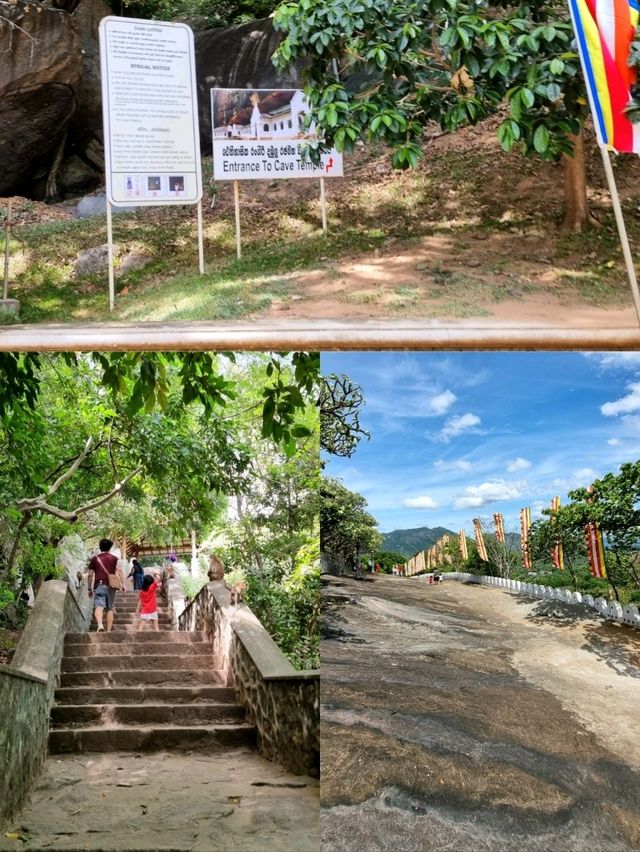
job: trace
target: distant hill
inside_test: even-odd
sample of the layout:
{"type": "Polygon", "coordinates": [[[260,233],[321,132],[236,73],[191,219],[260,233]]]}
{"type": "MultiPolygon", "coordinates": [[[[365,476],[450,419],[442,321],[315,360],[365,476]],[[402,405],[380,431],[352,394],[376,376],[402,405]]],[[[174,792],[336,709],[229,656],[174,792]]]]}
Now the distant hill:
{"type": "MultiPolygon", "coordinates": [[[[413,529],[397,530],[383,534],[383,541],[381,549],[397,553],[409,558],[415,555],[418,551],[427,549],[437,542],[444,535],[457,536],[457,533],[442,527],[431,528],[423,527],[413,529]]],[[[516,533],[506,533],[506,542],[508,547],[520,551],[520,535],[516,533]]],[[[472,541],[472,536],[467,531],[467,538],[472,541]]]]}
{"type": "Polygon", "coordinates": [[[396,552],[409,558],[421,550],[427,549],[433,545],[444,535],[457,535],[450,530],[442,527],[431,528],[422,527],[413,529],[397,530],[383,534],[383,542],[380,549],[396,552]]]}

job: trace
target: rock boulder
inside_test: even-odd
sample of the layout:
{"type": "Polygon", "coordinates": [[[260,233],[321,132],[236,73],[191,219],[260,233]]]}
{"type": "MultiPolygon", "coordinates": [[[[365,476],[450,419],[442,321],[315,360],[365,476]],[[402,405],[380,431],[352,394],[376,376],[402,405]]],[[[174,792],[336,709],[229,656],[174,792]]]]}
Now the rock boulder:
{"type": "Polygon", "coordinates": [[[282,40],[282,34],[274,31],[271,17],[241,25],[223,28],[217,28],[195,33],[196,74],[198,89],[198,103],[202,154],[210,155],[212,142],[210,88],[298,88],[300,83],[298,70],[294,68],[291,74],[279,74],[271,61],[271,56],[282,40]]]}
{"type": "Polygon", "coordinates": [[[75,112],[80,78],[81,59],[79,39],[70,18],[65,12],[20,0],[16,4],[3,7],[3,18],[0,22],[0,174],[0,196],[28,184],[30,176],[38,167],[50,162],[75,112]]]}

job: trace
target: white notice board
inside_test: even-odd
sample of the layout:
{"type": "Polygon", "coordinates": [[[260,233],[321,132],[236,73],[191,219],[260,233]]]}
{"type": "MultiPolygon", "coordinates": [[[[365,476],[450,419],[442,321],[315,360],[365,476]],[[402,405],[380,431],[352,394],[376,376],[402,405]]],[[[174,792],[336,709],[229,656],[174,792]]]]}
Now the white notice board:
{"type": "Polygon", "coordinates": [[[320,165],[316,165],[303,156],[303,144],[318,138],[313,125],[308,129],[303,125],[309,109],[303,91],[294,89],[211,89],[213,149],[213,171],[215,180],[236,180],[340,177],[344,174],[342,154],[333,149],[323,154],[320,165]]]}
{"type": "Polygon", "coordinates": [[[187,25],[107,16],[99,23],[107,199],[115,206],[133,205],[195,204],[202,198],[202,187],[193,32],[187,25]]]}

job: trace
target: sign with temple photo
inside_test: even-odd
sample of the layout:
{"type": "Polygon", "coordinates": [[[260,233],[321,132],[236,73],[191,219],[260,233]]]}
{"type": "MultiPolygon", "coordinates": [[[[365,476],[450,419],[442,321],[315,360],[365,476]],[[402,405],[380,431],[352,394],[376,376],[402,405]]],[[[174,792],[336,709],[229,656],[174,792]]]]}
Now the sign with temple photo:
{"type": "Polygon", "coordinates": [[[292,89],[211,89],[214,180],[247,180],[264,179],[341,177],[343,173],[342,155],[333,149],[322,154],[321,163],[317,165],[304,156],[304,144],[317,139],[314,126],[306,127],[304,122],[309,111],[303,91],[292,89]]]}

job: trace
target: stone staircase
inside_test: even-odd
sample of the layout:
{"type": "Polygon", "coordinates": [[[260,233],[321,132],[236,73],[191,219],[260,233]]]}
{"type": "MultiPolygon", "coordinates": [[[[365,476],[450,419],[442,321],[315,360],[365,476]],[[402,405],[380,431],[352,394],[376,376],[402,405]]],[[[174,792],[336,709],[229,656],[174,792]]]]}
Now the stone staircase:
{"type": "Polygon", "coordinates": [[[251,746],[255,743],[255,729],[244,722],[244,709],[235,703],[234,691],[222,684],[221,674],[213,669],[211,649],[200,633],[174,632],[166,607],[158,606],[160,631],[135,632],[134,616],[139,593],[130,591],[117,596],[114,626],[111,633],[66,634],[61,671],[61,683],[55,694],[55,703],[50,713],[49,753],[129,751],[205,748],[209,751],[230,747],[251,746]]]}

